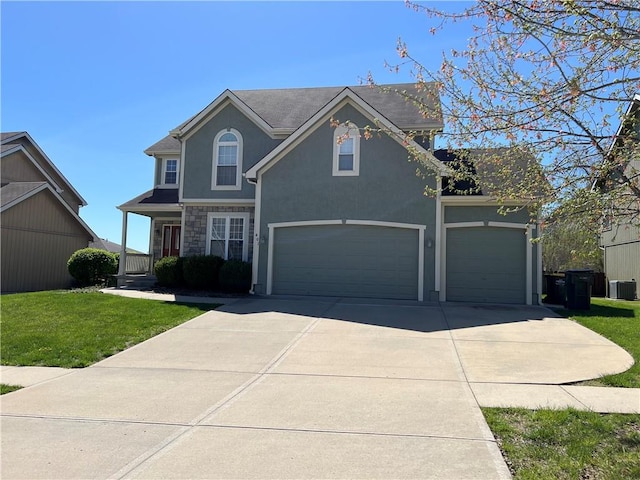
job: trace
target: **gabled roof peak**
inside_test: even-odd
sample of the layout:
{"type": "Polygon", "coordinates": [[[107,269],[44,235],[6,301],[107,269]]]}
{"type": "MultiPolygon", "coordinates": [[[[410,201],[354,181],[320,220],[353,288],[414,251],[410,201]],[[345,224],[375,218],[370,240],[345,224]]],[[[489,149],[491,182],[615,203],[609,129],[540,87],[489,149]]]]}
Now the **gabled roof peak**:
{"type": "MultiPolygon", "coordinates": [[[[229,102],[241,110],[268,134],[273,137],[283,138],[293,132],[340,94],[346,93],[368,104],[387,118],[401,130],[442,130],[443,124],[437,89],[435,84],[398,83],[375,86],[368,85],[311,87],[235,90],[227,89],[204,109],[171,131],[170,135],[174,137],[184,137],[196,130],[210,115],[229,102]],[[428,110],[433,111],[433,115],[426,119],[415,104],[414,99],[421,99],[428,110]]],[[[151,151],[153,146],[146,150],[151,151]]]]}

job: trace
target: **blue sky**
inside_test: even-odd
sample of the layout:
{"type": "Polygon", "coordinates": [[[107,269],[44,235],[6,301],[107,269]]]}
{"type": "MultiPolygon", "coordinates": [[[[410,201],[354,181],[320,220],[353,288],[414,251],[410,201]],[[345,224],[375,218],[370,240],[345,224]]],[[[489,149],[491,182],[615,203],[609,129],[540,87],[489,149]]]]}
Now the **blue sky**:
{"type": "MultiPolygon", "coordinates": [[[[395,48],[399,36],[425,65],[438,66],[442,51],[464,47],[469,31],[449,29],[446,35],[431,36],[429,20],[406,7],[400,2],[0,2],[1,25],[1,131],[27,131],[87,201],[80,215],[99,236],[120,243],[122,215],[115,207],[153,187],[153,160],[142,151],[166,135],[168,131],[205,107],[225,89],[241,89],[357,85],[370,71],[379,83],[412,82],[409,68],[392,74],[383,65],[398,61],[395,48]]],[[[128,247],[148,251],[148,219],[129,214],[128,247]]]]}

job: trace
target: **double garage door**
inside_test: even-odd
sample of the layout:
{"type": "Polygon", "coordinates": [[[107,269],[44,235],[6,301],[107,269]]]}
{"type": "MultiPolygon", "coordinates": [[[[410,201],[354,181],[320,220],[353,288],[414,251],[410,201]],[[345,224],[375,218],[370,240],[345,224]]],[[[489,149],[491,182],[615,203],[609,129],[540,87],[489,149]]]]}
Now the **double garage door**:
{"type": "Polygon", "coordinates": [[[448,228],[446,235],[446,301],[524,304],[526,287],[526,237],[523,229],[491,227],[472,227],[468,228],[448,228]]]}
{"type": "MultiPolygon", "coordinates": [[[[271,293],[278,294],[401,299],[417,300],[419,284],[419,234],[416,228],[397,228],[363,225],[336,224],[274,228],[271,293]]],[[[446,258],[444,263],[446,283],[446,300],[466,302],[526,304],[526,237],[523,229],[492,227],[470,227],[466,228],[448,228],[446,234],[446,258]]]]}
{"type": "Polygon", "coordinates": [[[274,228],[272,288],[272,294],[310,295],[402,299],[418,299],[418,284],[419,234],[417,229],[361,225],[335,224],[329,225],[282,227],[274,228]]]}

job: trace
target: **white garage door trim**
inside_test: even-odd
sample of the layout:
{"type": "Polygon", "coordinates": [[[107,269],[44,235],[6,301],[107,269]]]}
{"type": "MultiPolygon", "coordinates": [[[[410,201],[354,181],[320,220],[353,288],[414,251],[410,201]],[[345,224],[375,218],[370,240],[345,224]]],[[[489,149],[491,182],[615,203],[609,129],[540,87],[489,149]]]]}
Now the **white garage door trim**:
{"type": "Polygon", "coordinates": [[[423,302],[424,278],[424,237],[426,225],[380,221],[360,220],[320,220],[318,221],[309,221],[289,222],[271,223],[267,225],[269,230],[268,245],[267,276],[267,283],[266,294],[271,296],[273,283],[273,260],[275,229],[280,228],[310,226],[320,226],[346,224],[347,225],[355,225],[376,226],[394,228],[413,229],[418,231],[418,290],[417,295],[418,301],[423,302]]]}
{"type": "Polygon", "coordinates": [[[532,286],[533,280],[532,276],[533,272],[532,265],[532,229],[536,227],[533,225],[507,222],[485,221],[477,221],[473,222],[469,222],[447,223],[443,224],[440,255],[442,267],[441,272],[441,280],[440,301],[446,301],[447,296],[446,291],[446,274],[447,270],[446,261],[447,230],[453,228],[493,227],[500,228],[522,229],[526,231],[525,240],[526,244],[525,249],[526,272],[525,301],[527,305],[532,305],[533,301],[533,297],[532,286]]]}

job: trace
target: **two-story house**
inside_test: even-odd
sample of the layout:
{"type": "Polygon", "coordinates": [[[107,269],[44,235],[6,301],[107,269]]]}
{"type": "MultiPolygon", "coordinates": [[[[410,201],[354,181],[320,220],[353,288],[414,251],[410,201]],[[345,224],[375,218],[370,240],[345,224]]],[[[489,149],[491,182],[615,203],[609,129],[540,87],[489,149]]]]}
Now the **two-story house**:
{"type": "Polygon", "coordinates": [[[84,248],[97,237],[79,216],[79,209],[87,203],[27,132],[9,132],[1,134],[1,192],[0,225],[2,250],[1,255],[2,274],[1,283],[2,292],[32,291],[65,288],[70,286],[73,280],[67,269],[67,262],[72,253],[79,249],[84,248]]]}
{"type": "MultiPolygon", "coordinates": [[[[123,212],[123,247],[126,243],[127,215],[132,213],[151,217],[150,250],[154,262],[166,255],[212,254],[253,262],[252,293],[267,295],[313,295],[407,299],[421,301],[467,301],[529,304],[540,302],[541,257],[538,244],[530,241],[538,233],[526,210],[504,216],[498,213],[496,201],[486,194],[425,196],[425,183],[437,190],[448,173],[446,165],[435,156],[428,138],[443,127],[433,85],[429,95],[434,115],[423,116],[406,96],[424,96],[413,83],[387,86],[392,92],[366,86],[234,91],[227,90],[201,111],[144,151],[155,159],[155,188],[117,207],[123,212]],[[416,163],[410,160],[409,151],[420,156],[431,175],[416,175],[416,163]],[[362,127],[376,125],[387,132],[364,137],[362,127]],[[414,141],[406,138],[404,132],[422,132],[414,141]]],[[[121,285],[126,279],[126,252],[121,252],[121,285]]]]}

